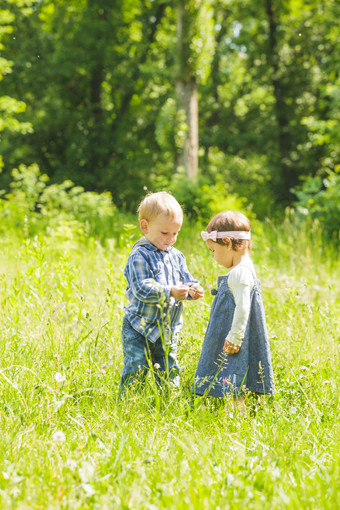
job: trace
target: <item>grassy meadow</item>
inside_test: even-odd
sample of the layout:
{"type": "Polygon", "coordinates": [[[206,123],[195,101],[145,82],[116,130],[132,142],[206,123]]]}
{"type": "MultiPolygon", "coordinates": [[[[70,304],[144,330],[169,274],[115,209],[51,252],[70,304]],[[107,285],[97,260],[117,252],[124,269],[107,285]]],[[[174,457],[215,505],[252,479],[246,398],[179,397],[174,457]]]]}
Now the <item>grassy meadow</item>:
{"type": "Polygon", "coordinates": [[[319,226],[296,226],[288,219],[279,226],[266,222],[254,227],[253,258],[261,282],[271,346],[277,395],[271,399],[248,397],[243,414],[236,410],[230,413],[224,403],[213,399],[192,399],[189,390],[197,364],[212,301],[210,290],[224,269],[217,266],[200,238],[199,228],[184,226],[176,246],[186,254],[189,269],[199,279],[206,292],[205,300],[185,304],[184,327],[180,340],[178,357],[183,370],[181,389],[157,393],[151,376],[144,390],[117,402],[117,394],[123,361],[120,332],[125,301],[123,270],[131,245],[137,234],[132,227],[122,228],[120,237],[99,242],[86,235],[86,231],[66,224],[31,237],[15,231],[2,233],[0,248],[0,329],[0,509],[125,509],[142,510],[237,509],[337,509],[340,504],[340,478],[339,389],[340,385],[339,342],[340,265],[336,250],[322,244],[319,226]]]}

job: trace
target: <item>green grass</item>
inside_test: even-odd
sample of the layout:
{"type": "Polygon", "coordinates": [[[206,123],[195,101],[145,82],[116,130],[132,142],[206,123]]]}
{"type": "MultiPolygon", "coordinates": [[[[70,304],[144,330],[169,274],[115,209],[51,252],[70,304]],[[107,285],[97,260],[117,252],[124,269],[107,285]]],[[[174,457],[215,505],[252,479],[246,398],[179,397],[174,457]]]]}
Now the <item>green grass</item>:
{"type": "Polygon", "coordinates": [[[120,331],[125,300],[123,270],[132,240],[127,228],[118,248],[112,240],[103,246],[90,239],[85,242],[70,229],[60,230],[34,239],[21,241],[13,235],[2,239],[0,251],[0,329],[0,507],[6,509],[240,509],[334,509],[339,507],[340,480],[339,439],[339,297],[340,266],[335,249],[322,245],[319,230],[297,228],[287,220],[278,229],[269,224],[255,226],[253,257],[261,281],[271,345],[277,394],[274,399],[248,397],[244,415],[213,399],[192,399],[189,390],[198,360],[212,299],[209,291],[223,272],[213,261],[197,232],[184,227],[177,245],[186,255],[189,268],[206,290],[205,300],[186,303],[184,328],[179,345],[179,361],[183,368],[181,389],[159,395],[151,382],[143,391],[130,395],[117,404],[117,395],[123,360],[120,331]]]}

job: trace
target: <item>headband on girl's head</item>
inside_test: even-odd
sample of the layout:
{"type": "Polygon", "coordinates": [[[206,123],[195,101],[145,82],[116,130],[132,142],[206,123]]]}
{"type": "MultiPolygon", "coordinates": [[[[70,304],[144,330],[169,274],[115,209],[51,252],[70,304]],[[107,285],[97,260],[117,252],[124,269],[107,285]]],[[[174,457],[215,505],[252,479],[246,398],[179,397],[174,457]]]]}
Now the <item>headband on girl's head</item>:
{"type": "Polygon", "coordinates": [[[250,231],[227,231],[223,232],[213,231],[209,233],[205,231],[201,231],[201,235],[204,241],[206,241],[210,239],[215,242],[218,238],[231,237],[235,239],[246,240],[250,240],[251,236],[250,231]]]}

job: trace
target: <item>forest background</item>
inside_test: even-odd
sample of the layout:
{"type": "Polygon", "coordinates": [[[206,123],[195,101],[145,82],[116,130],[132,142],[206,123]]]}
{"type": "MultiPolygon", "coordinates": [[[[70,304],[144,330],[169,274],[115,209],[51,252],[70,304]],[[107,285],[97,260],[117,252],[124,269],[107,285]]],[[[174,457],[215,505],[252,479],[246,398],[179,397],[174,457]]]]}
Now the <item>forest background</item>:
{"type": "Polygon", "coordinates": [[[52,184],[70,181],[91,191],[110,193],[114,203],[120,210],[133,211],[146,190],[168,189],[174,192],[190,217],[206,220],[215,208],[244,206],[259,218],[281,216],[286,206],[297,206],[298,213],[320,218],[332,233],[338,232],[339,208],[339,5],[336,1],[264,0],[187,0],[120,0],[112,3],[99,0],[2,0],[0,4],[1,20],[0,100],[1,166],[0,184],[4,194],[9,191],[13,168],[37,164],[41,173],[48,176],[52,184]]]}

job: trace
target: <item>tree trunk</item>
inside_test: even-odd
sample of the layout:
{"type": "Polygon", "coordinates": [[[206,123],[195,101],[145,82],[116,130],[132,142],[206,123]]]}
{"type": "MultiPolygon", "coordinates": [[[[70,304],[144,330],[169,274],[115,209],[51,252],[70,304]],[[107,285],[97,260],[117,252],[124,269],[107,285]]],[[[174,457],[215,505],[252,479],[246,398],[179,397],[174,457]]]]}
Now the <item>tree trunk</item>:
{"type": "Polygon", "coordinates": [[[183,150],[179,153],[175,167],[184,166],[188,177],[192,178],[196,176],[198,172],[198,110],[197,87],[196,82],[193,78],[189,83],[179,80],[176,85],[176,91],[178,108],[184,110],[185,112],[186,123],[188,127],[185,142],[183,150]]]}
{"type": "Polygon", "coordinates": [[[276,115],[278,130],[278,141],[280,156],[281,177],[282,179],[283,189],[280,194],[284,200],[288,200],[291,196],[290,190],[295,184],[294,174],[289,155],[290,150],[289,147],[290,143],[289,138],[289,121],[287,115],[287,107],[285,103],[282,88],[282,84],[280,78],[280,58],[277,47],[277,23],[274,12],[272,0],[266,0],[266,9],[269,25],[269,49],[270,53],[269,57],[272,68],[272,82],[274,91],[276,115]]]}
{"type": "Polygon", "coordinates": [[[184,110],[187,127],[185,143],[181,151],[177,156],[176,167],[184,166],[188,177],[193,178],[197,175],[198,171],[198,102],[197,85],[196,80],[187,64],[186,55],[190,53],[190,49],[184,46],[189,43],[185,43],[184,34],[187,30],[186,23],[191,22],[185,17],[183,0],[179,0],[177,14],[177,69],[178,67],[176,86],[177,110],[184,110]]]}

